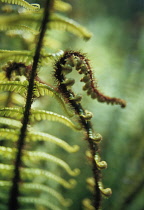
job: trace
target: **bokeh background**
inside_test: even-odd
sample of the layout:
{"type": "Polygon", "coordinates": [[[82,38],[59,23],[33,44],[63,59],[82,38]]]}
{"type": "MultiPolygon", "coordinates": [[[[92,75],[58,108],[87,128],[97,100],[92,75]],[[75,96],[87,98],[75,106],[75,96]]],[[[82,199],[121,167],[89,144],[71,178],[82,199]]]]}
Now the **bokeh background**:
{"type": "MultiPolygon", "coordinates": [[[[99,103],[95,100],[91,100],[82,90],[78,75],[74,73],[76,80],[75,91],[83,95],[82,105],[94,114],[92,120],[95,131],[99,133],[103,136],[103,140],[100,146],[102,159],[108,162],[108,168],[103,171],[103,182],[105,187],[110,187],[113,192],[112,196],[108,199],[103,199],[103,209],[110,210],[143,210],[144,208],[144,109],[144,48],[144,0],[106,0],[68,0],[73,9],[66,15],[75,20],[86,27],[93,35],[91,39],[87,42],[67,32],[52,31],[48,34],[58,40],[46,50],[49,52],[55,52],[61,49],[63,50],[68,49],[77,50],[86,53],[91,62],[96,80],[101,91],[107,95],[119,97],[127,101],[127,107],[123,109],[116,105],[115,106],[99,103]]],[[[82,200],[85,198],[91,198],[91,194],[86,185],[86,178],[91,176],[91,168],[85,156],[85,152],[87,149],[87,143],[84,139],[83,133],[76,133],[65,127],[56,123],[44,122],[36,125],[35,127],[40,130],[58,136],[71,144],[77,144],[81,147],[77,154],[67,154],[52,145],[45,149],[45,145],[39,145],[35,146],[37,150],[46,150],[52,154],[60,156],[70,164],[72,168],[80,167],[81,173],[76,179],[78,183],[75,189],[67,191],[63,189],[60,189],[65,197],[70,197],[73,201],[73,205],[67,209],[73,210],[74,209],[78,210],[82,209],[82,200]]],[[[31,48],[29,41],[30,37],[16,35],[10,35],[6,37],[2,31],[0,37],[1,49],[17,50],[24,49],[26,50],[31,48]]],[[[55,100],[48,97],[43,97],[34,103],[34,106],[43,109],[63,113],[58,103],[57,105],[55,100]]],[[[50,84],[54,84],[52,75],[53,69],[51,63],[40,69],[40,77],[50,84]]],[[[42,166],[50,168],[57,173],[61,173],[66,179],[69,179],[68,175],[64,172],[51,164],[47,163],[42,166]]]]}

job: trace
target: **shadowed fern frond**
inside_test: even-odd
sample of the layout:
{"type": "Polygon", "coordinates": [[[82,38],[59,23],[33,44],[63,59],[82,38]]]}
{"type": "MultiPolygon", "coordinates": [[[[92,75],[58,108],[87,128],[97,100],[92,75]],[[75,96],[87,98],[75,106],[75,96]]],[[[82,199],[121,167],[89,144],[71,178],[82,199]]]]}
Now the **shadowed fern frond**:
{"type": "MultiPolygon", "coordinates": [[[[0,29],[2,30],[6,29],[6,30],[10,29],[9,30],[15,29],[13,30],[25,30],[33,33],[37,33],[35,31],[40,25],[40,23],[42,16],[40,13],[36,14],[27,13],[29,14],[17,14],[9,16],[1,16],[0,19],[0,29]],[[29,29],[30,27],[30,31],[29,29]]],[[[71,32],[72,33],[87,40],[91,38],[92,34],[85,28],[76,22],[68,18],[62,16],[58,14],[53,14],[50,16],[50,20],[48,25],[48,29],[54,29],[71,32]]]]}
{"type": "Polygon", "coordinates": [[[39,8],[40,10],[40,5],[38,4],[30,4],[26,1],[22,0],[0,0],[0,2],[5,3],[18,5],[30,10],[37,11],[39,8]]]}

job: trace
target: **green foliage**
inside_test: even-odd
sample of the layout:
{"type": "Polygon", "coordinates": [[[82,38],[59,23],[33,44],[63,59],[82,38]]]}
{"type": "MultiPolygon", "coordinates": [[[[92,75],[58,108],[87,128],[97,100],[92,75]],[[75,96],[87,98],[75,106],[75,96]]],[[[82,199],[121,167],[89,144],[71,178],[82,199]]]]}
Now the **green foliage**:
{"type": "Polygon", "coordinates": [[[6,3],[18,5],[30,10],[37,10],[41,7],[37,4],[32,4],[32,5],[27,2],[28,1],[20,0],[0,0],[1,2],[6,3]]]}

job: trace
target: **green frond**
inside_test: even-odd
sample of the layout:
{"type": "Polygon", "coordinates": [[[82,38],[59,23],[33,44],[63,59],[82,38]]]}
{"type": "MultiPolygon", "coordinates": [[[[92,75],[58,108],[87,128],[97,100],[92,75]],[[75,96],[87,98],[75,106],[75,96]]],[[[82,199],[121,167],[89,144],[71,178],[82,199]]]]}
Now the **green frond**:
{"type": "Polygon", "coordinates": [[[71,205],[72,201],[70,199],[66,199],[59,193],[55,190],[50,187],[40,184],[34,183],[23,183],[20,187],[21,190],[23,188],[27,190],[29,189],[30,190],[40,190],[40,191],[48,193],[55,197],[62,205],[67,207],[71,205]]]}
{"type": "Polygon", "coordinates": [[[74,187],[76,183],[76,181],[72,179],[70,180],[69,181],[69,182],[62,178],[48,171],[40,169],[30,168],[22,168],[21,170],[21,174],[22,178],[25,178],[32,179],[37,176],[42,176],[48,179],[53,179],[51,180],[55,181],[60,184],[64,187],[68,189],[70,189],[74,187]]]}
{"type": "Polygon", "coordinates": [[[26,80],[22,82],[20,81],[5,81],[7,82],[0,81],[0,91],[9,91],[18,93],[23,96],[25,96],[26,90],[28,86],[28,82],[26,80]]]}
{"type": "Polygon", "coordinates": [[[28,65],[32,63],[33,61],[33,51],[29,51],[25,50],[21,51],[16,51],[12,50],[14,51],[6,50],[0,50],[0,62],[1,64],[5,62],[12,61],[25,63],[25,65],[28,65]]]}
{"type": "Polygon", "coordinates": [[[40,9],[40,5],[38,4],[30,4],[26,1],[22,0],[0,0],[0,2],[5,3],[18,5],[23,7],[29,10],[38,11],[36,10],[40,9]]]}
{"type": "MultiPolygon", "coordinates": [[[[13,129],[4,128],[0,128],[0,140],[5,139],[10,140],[14,142],[16,142],[17,141],[19,132],[17,130],[13,129]]],[[[11,123],[11,120],[10,121],[11,123]]]]}
{"type": "MultiPolygon", "coordinates": [[[[66,113],[67,115],[72,116],[72,112],[68,111],[59,93],[51,87],[45,84],[39,83],[40,82],[35,82],[34,94],[36,97],[45,96],[43,95],[48,95],[52,97],[55,97],[59,103],[66,113]]],[[[25,96],[28,85],[28,81],[0,81],[0,91],[13,91],[20,94],[20,95],[25,96]]]]}
{"type": "Polygon", "coordinates": [[[14,166],[13,165],[1,164],[0,165],[0,175],[4,177],[7,177],[7,179],[12,178],[12,174],[13,176],[12,172],[14,168],[14,166]]]}
{"type": "MultiPolygon", "coordinates": [[[[66,151],[71,153],[76,152],[79,150],[79,146],[77,145],[71,146],[66,142],[65,141],[58,138],[52,135],[45,133],[41,132],[37,132],[31,131],[32,132],[27,132],[26,140],[27,142],[36,141],[40,141],[51,142],[59,146],[65,150],[66,151]]],[[[12,129],[0,128],[0,134],[1,132],[0,139],[5,139],[13,141],[17,141],[18,136],[19,132],[16,130],[12,129]]],[[[14,124],[15,120],[7,119],[8,118],[4,118],[2,119],[7,120],[11,123],[8,123],[12,126],[10,127],[18,127],[16,123],[18,123],[19,127],[21,127],[21,123],[18,121],[17,120],[14,126],[14,124]]],[[[0,124],[1,122],[1,117],[0,119],[0,124]]]]}
{"type": "MultiPolygon", "coordinates": [[[[41,161],[39,160],[44,160],[51,161],[62,167],[64,169],[72,176],[75,176],[79,174],[80,170],[78,169],[76,169],[72,170],[66,162],[52,155],[48,154],[44,152],[40,152],[26,151],[24,149],[23,154],[23,158],[24,162],[28,160],[28,161],[30,160],[36,162],[41,161]]],[[[0,146],[0,155],[4,158],[9,159],[13,159],[15,156],[17,150],[15,148],[5,147],[4,146],[0,146]]]]}
{"type": "Polygon", "coordinates": [[[0,31],[26,31],[35,35],[39,34],[38,33],[37,31],[27,26],[23,25],[17,25],[15,24],[11,25],[1,24],[0,27],[0,31]]]}
{"type": "Polygon", "coordinates": [[[57,14],[55,14],[51,16],[51,20],[48,26],[51,29],[55,29],[59,30],[68,31],[76,35],[85,39],[86,40],[90,39],[92,35],[87,29],[79,24],[75,21],[71,19],[67,18],[57,14]]]}
{"type": "MultiPolygon", "coordinates": [[[[32,114],[31,119],[32,121],[39,120],[48,120],[55,121],[63,123],[67,126],[76,130],[81,130],[81,129],[80,125],[76,125],[71,122],[68,118],[58,114],[52,112],[36,110],[33,110],[31,111],[33,115],[32,114]]],[[[21,108],[16,108],[7,107],[3,108],[0,108],[0,116],[3,117],[9,117],[13,118],[17,120],[21,120],[23,115],[23,109],[21,108]]],[[[55,97],[63,108],[66,113],[66,114],[70,115],[70,111],[69,113],[64,103],[55,90],[54,92],[51,87],[48,86],[48,88],[50,88],[50,91],[47,89],[46,93],[51,96],[55,96],[55,97]]],[[[0,90],[4,89],[6,92],[6,86],[3,85],[2,88],[0,85],[0,90]]],[[[20,94],[21,94],[21,90],[20,92],[14,91],[16,92],[20,94]]],[[[35,92],[37,95],[37,91],[35,88],[35,92]]],[[[11,84],[16,83],[14,82],[10,83],[11,84]]],[[[18,89],[19,91],[18,87],[16,90],[18,89]]],[[[9,86],[8,89],[9,91],[9,86]]],[[[1,81],[0,83],[1,85],[1,81]]],[[[8,83],[9,85],[9,81],[8,83]]],[[[26,89],[25,90],[26,92],[26,89]]],[[[45,92],[45,89],[44,90],[45,92]]]]}
{"type": "Polygon", "coordinates": [[[72,8],[70,4],[62,1],[60,0],[55,0],[54,3],[54,9],[62,12],[66,12],[71,10],[72,8]]]}
{"type": "MultiPolygon", "coordinates": [[[[34,52],[33,50],[29,51],[31,50],[25,50],[21,51],[15,50],[0,50],[0,63],[7,62],[5,61],[9,61],[13,60],[12,61],[25,63],[25,65],[31,64],[33,60],[34,52]]],[[[46,63],[46,64],[50,61],[55,59],[60,56],[64,53],[62,50],[57,51],[59,52],[53,53],[48,53],[43,50],[43,52],[41,54],[40,62],[46,63]]],[[[31,32],[36,33],[37,33],[37,32],[30,28],[31,32]]],[[[15,28],[15,30],[20,30],[20,28],[15,28]]],[[[0,26],[0,31],[1,29],[1,24],[0,26]]],[[[24,27],[28,28],[27,26],[24,27]]],[[[5,24],[4,27],[6,27],[5,24]]]]}
{"type": "Polygon", "coordinates": [[[17,120],[21,120],[23,116],[23,109],[21,108],[16,108],[6,107],[4,108],[0,108],[0,116],[2,117],[13,118],[17,120]]]}
{"type": "Polygon", "coordinates": [[[18,27],[21,30],[24,30],[22,26],[26,26],[33,29],[36,29],[40,22],[42,18],[42,13],[34,14],[36,13],[17,13],[17,14],[1,15],[0,18],[0,24],[3,28],[3,26],[8,27],[16,27],[14,28],[18,27]],[[21,29],[20,28],[21,25],[21,29]]]}
{"type": "Polygon", "coordinates": [[[36,205],[42,205],[48,208],[48,209],[55,210],[61,210],[61,209],[47,200],[41,198],[31,197],[20,197],[19,199],[20,203],[26,203],[31,204],[29,203],[36,205]]]}
{"type": "Polygon", "coordinates": [[[8,159],[12,159],[14,156],[16,152],[16,150],[17,149],[8,147],[0,146],[0,156],[2,156],[4,158],[8,159]]]}
{"type": "MultiPolygon", "coordinates": [[[[75,21],[71,19],[64,17],[58,14],[52,14],[48,25],[48,29],[54,29],[66,31],[70,32],[86,40],[90,39],[92,35],[87,29],[79,24],[75,21]]],[[[27,13],[29,14],[20,14],[22,15],[17,14],[9,16],[10,17],[4,16],[0,16],[0,25],[4,25],[4,24],[12,27],[13,26],[17,27],[16,26],[16,25],[21,26],[25,25],[28,27],[32,27],[30,28],[34,29],[38,28],[40,22],[42,18],[41,15],[42,17],[41,13],[37,14],[31,14],[27,13]]]]}
{"type": "Polygon", "coordinates": [[[72,170],[66,162],[52,155],[44,153],[45,152],[37,152],[39,151],[35,152],[32,151],[28,152],[24,151],[24,154],[27,156],[23,156],[27,159],[28,158],[30,160],[36,161],[43,160],[51,161],[57,164],[63,168],[72,176],[77,176],[79,174],[80,170],[78,169],[76,169],[72,170]]]}
{"type": "Polygon", "coordinates": [[[47,85],[36,81],[35,84],[34,94],[37,98],[38,97],[46,95],[53,96],[57,96],[55,97],[59,99],[57,100],[61,100],[61,99],[59,95],[54,89],[54,88],[51,87],[47,85]]]}
{"type": "MultiPolygon", "coordinates": [[[[61,99],[61,95],[53,88],[45,84],[39,83],[40,82],[35,82],[35,85],[34,94],[37,98],[38,97],[46,95],[48,95],[55,98],[59,103],[66,114],[71,117],[74,115],[72,111],[67,109],[65,104],[62,98],[61,99]]],[[[57,56],[57,54],[54,54],[54,56],[57,56]]]]}
{"type": "MultiPolygon", "coordinates": [[[[12,128],[20,128],[22,126],[21,122],[20,122],[16,120],[11,119],[3,117],[0,117],[0,125],[4,125],[12,128]]],[[[1,133],[0,137],[1,139],[1,135],[2,135],[1,133]]]]}
{"type": "MultiPolygon", "coordinates": [[[[48,53],[44,50],[42,50],[41,53],[40,62],[47,65],[51,60],[52,60],[52,61],[56,59],[62,55],[63,55],[64,51],[62,50],[60,50],[55,53],[48,53]]],[[[44,39],[44,45],[45,47],[45,43],[48,41],[46,40],[50,38],[48,37],[44,39]]],[[[51,39],[49,40],[52,42],[57,40],[51,39]]]]}
{"type": "Polygon", "coordinates": [[[71,120],[66,117],[62,115],[60,115],[56,113],[48,111],[42,110],[36,110],[32,109],[31,112],[31,117],[30,115],[31,122],[39,121],[44,120],[56,121],[62,123],[67,126],[75,130],[80,130],[82,129],[80,125],[78,125],[74,124],[71,120]]]}
{"type": "Polygon", "coordinates": [[[77,145],[71,146],[66,142],[65,141],[58,138],[52,135],[46,133],[40,132],[31,132],[33,131],[27,133],[27,140],[28,142],[33,141],[42,141],[51,142],[59,146],[68,152],[72,153],[73,152],[77,152],[79,150],[79,146],[77,145]]]}
{"type": "MultiPolygon", "coordinates": [[[[21,168],[20,170],[22,179],[33,179],[35,177],[42,176],[48,179],[50,179],[54,181],[55,181],[60,184],[64,187],[68,189],[70,189],[74,187],[76,183],[76,181],[72,179],[68,181],[67,181],[64,179],[48,171],[40,169],[30,168],[21,168]]],[[[0,164],[0,168],[1,176],[5,177],[6,176],[8,178],[12,178],[14,166],[12,165],[4,164],[0,164]]]]}
{"type": "MultiPolygon", "coordinates": [[[[42,185],[44,184],[30,183],[23,183],[21,184],[20,185],[20,191],[23,192],[27,192],[28,190],[33,191],[33,190],[36,191],[46,192],[46,193],[50,194],[58,200],[62,205],[67,207],[71,205],[72,201],[69,199],[65,199],[62,195],[52,188],[48,186],[42,185]]],[[[0,180],[0,187],[4,188],[2,189],[8,189],[8,191],[11,186],[13,184],[9,181],[0,180]]]]}

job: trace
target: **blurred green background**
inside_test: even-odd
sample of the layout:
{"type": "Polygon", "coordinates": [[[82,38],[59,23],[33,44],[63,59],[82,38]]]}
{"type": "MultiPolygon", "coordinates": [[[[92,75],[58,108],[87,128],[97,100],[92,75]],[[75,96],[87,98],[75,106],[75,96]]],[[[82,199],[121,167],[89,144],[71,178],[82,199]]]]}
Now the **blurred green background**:
{"type": "MultiPolygon", "coordinates": [[[[52,49],[48,49],[49,53],[61,49],[71,49],[80,51],[86,53],[91,62],[96,80],[98,81],[99,89],[107,95],[112,96],[119,97],[126,100],[127,104],[126,108],[122,109],[118,106],[113,106],[99,103],[95,100],[91,100],[86,94],[82,92],[79,82],[75,85],[75,90],[83,95],[83,103],[84,108],[92,112],[94,116],[92,120],[95,130],[103,136],[103,140],[101,144],[101,151],[102,159],[108,163],[108,168],[103,173],[103,180],[104,186],[112,188],[113,193],[111,197],[103,200],[103,209],[108,210],[144,210],[144,163],[143,165],[144,157],[144,83],[143,79],[144,75],[144,52],[143,48],[144,42],[144,0],[106,0],[108,1],[100,0],[69,0],[68,2],[72,5],[73,9],[68,16],[80,23],[93,33],[92,39],[86,42],[66,32],[51,31],[50,34],[60,40],[58,45],[52,49]]],[[[75,133],[57,123],[57,129],[53,129],[56,125],[55,123],[44,123],[38,124],[38,129],[56,135],[72,144],[78,144],[81,150],[76,154],[67,154],[55,147],[51,147],[51,153],[66,159],[72,168],[81,168],[81,174],[76,178],[78,183],[75,189],[67,191],[60,189],[63,193],[65,197],[69,197],[73,199],[73,205],[67,209],[73,210],[74,209],[78,210],[82,209],[81,201],[85,198],[91,198],[91,194],[86,185],[86,178],[91,176],[91,169],[85,157],[85,153],[87,145],[82,134],[75,133]]],[[[15,37],[10,37],[6,38],[2,32],[0,36],[1,49],[27,49],[30,47],[21,38],[15,37]]],[[[59,105],[55,103],[55,100],[45,97],[34,103],[36,107],[61,113],[59,105]]],[[[41,78],[48,82],[53,83],[52,72],[52,66],[46,67],[40,70],[41,78]]],[[[60,171],[66,179],[70,178],[62,171],[60,171]]],[[[39,150],[44,150],[44,145],[39,145],[39,150]]],[[[56,171],[60,169],[52,168],[56,171]]]]}

